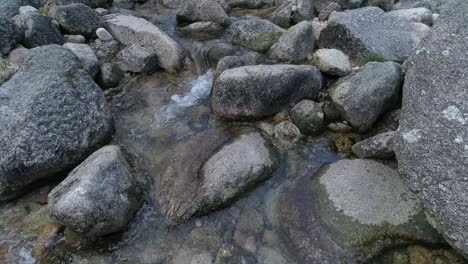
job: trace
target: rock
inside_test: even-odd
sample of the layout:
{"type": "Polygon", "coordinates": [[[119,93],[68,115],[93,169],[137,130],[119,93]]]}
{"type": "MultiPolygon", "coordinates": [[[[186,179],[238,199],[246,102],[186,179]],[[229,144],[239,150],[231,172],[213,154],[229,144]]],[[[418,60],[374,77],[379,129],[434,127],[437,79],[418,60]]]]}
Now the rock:
{"type": "Polygon", "coordinates": [[[100,18],[93,9],[88,6],[81,4],[69,4],[71,5],[59,6],[55,6],[51,9],[50,13],[53,19],[57,21],[63,31],[69,34],[74,34],[83,35],[89,37],[93,35],[100,24],[100,18]]]}
{"type": "Polygon", "coordinates": [[[67,42],[72,43],[81,44],[85,44],[86,42],[86,38],[84,36],[80,35],[65,35],[65,38],[67,42]]]}
{"type": "Polygon", "coordinates": [[[367,0],[367,4],[368,6],[372,6],[380,8],[385,11],[389,11],[393,8],[395,0],[367,0]]]}
{"type": "Polygon", "coordinates": [[[89,6],[93,8],[102,7],[108,5],[112,1],[108,0],[46,0],[48,4],[48,6],[61,5],[66,5],[73,4],[77,3],[82,4],[89,6]]]}
{"type": "Polygon", "coordinates": [[[238,50],[238,48],[230,44],[222,42],[218,42],[211,45],[207,53],[207,57],[210,67],[213,67],[217,65],[218,61],[227,56],[230,56],[235,54],[238,50]]]}
{"type": "Polygon", "coordinates": [[[302,100],[292,108],[290,112],[290,117],[292,121],[299,129],[302,133],[307,134],[316,135],[320,133],[323,129],[324,125],[324,114],[319,104],[313,101],[309,100],[302,100]]]}
{"type": "Polygon", "coordinates": [[[189,35],[193,38],[199,40],[206,40],[216,38],[220,36],[224,31],[224,27],[219,24],[213,22],[207,21],[209,22],[196,22],[184,27],[178,29],[182,32],[189,35]]]}
{"type": "Polygon", "coordinates": [[[354,74],[350,75],[339,80],[339,82],[332,87],[330,91],[330,96],[334,105],[344,119],[348,121],[357,131],[364,132],[371,128],[381,114],[395,106],[398,100],[400,89],[402,83],[401,68],[399,64],[392,62],[379,63],[377,62],[370,62],[354,74]]]}
{"type": "Polygon", "coordinates": [[[91,77],[94,78],[97,74],[99,69],[98,60],[94,52],[89,45],[85,44],[66,43],[63,46],[73,52],[78,58],[80,60],[81,66],[84,70],[88,72],[91,77]]]}
{"type": "Polygon", "coordinates": [[[217,79],[218,78],[220,74],[226,70],[239,67],[253,65],[258,65],[264,62],[265,61],[264,57],[260,54],[256,52],[250,52],[241,56],[227,56],[220,59],[217,65],[215,75],[215,79],[217,79]]]}
{"type": "Polygon", "coordinates": [[[466,114],[468,110],[466,89],[468,85],[465,70],[468,66],[468,58],[465,51],[467,47],[468,30],[466,26],[468,22],[468,2],[461,0],[451,0],[441,7],[441,14],[433,29],[433,33],[423,40],[409,62],[403,89],[403,98],[397,151],[396,151],[400,172],[406,179],[411,189],[417,194],[433,224],[453,247],[468,256],[468,231],[466,227],[468,223],[468,210],[466,206],[468,201],[466,173],[468,167],[466,161],[468,153],[468,134],[466,114]]]}
{"type": "Polygon", "coordinates": [[[288,263],[282,255],[277,251],[269,247],[262,247],[259,251],[258,263],[261,264],[286,264],[288,263]]]}
{"type": "Polygon", "coordinates": [[[155,52],[147,48],[134,44],[129,46],[118,53],[117,57],[123,62],[122,65],[123,70],[128,71],[135,73],[148,73],[155,70],[158,66],[158,58],[155,52]]]}
{"type": "Polygon", "coordinates": [[[281,27],[286,28],[290,27],[292,21],[293,7],[293,3],[290,1],[285,1],[269,16],[269,20],[275,24],[281,27]]]}
{"type": "Polygon", "coordinates": [[[394,150],[394,140],[396,136],[394,130],[389,132],[385,132],[359,142],[352,146],[352,150],[354,154],[360,158],[365,159],[381,159],[385,160],[394,158],[395,155],[394,150]]]}
{"type": "Polygon", "coordinates": [[[10,51],[14,49],[17,44],[22,40],[23,33],[20,28],[19,28],[12,22],[8,19],[0,16],[0,55],[7,55],[10,51]]]}
{"type": "Polygon", "coordinates": [[[440,6],[446,3],[446,1],[436,0],[400,0],[395,4],[393,8],[394,10],[398,10],[416,8],[423,7],[428,9],[432,11],[433,12],[439,12],[440,6]]]}
{"type": "Polygon", "coordinates": [[[141,202],[142,192],[136,173],[126,159],[120,148],[114,145],[108,145],[96,151],[71,172],[64,181],[63,181],[49,193],[49,201],[48,208],[50,217],[76,232],[92,236],[101,236],[116,232],[124,228],[141,202]]]}
{"type": "Polygon", "coordinates": [[[341,160],[322,167],[313,177],[309,176],[300,177],[291,187],[284,190],[281,195],[277,206],[280,227],[286,236],[286,243],[292,247],[293,251],[303,263],[344,263],[365,262],[386,248],[392,248],[417,242],[432,244],[439,243],[443,240],[427,221],[415,195],[411,193],[396,171],[382,164],[372,160],[341,160]]]}
{"type": "Polygon", "coordinates": [[[99,39],[103,41],[109,41],[114,40],[113,36],[105,29],[103,28],[99,28],[96,30],[96,34],[99,39]]]}
{"type": "Polygon", "coordinates": [[[23,42],[22,42],[25,47],[30,48],[53,44],[63,45],[65,41],[64,37],[62,35],[56,26],[52,22],[51,18],[47,16],[37,13],[33,12],[29,12],[19,16],[18,23],[25,29],[23,42]]]}
{"type": "Polygon", "coordinates": [[[230,24],[229,16],[226,13],[221,5],[217,1],[213,0],[191,0],[186,2],[182,7],[178,8],[177,13],[177,20],[180,22],[187,22],[210,21],[222,25],[226,26],[230,24]]]}
{"type": "Polygon", "coordinates": [[[280,37],[280,36],[286,31],[274,24],[266,20],[254,18],[244,20],[240,20],[236,22],[231,25],[232,37],[232,41],[233,43],[242,45],[252,50],[260,52],[268,50],[280,37]]]}
{"type": "Polygon", "coordinates": [[[39,10],[34,7],[27,5],[29,6],[21,6],[19,9],[19,15],[24,14],[28,12],[39,12],[39,10]]]}
{"type": "Polygon", "coordinates": [[[134,6],[135,2],[132,0],[114,0],[113,2],[113,6],[118,8],[127,9],[132,9],[134,6]]]}
{"type": "Polygon", "coordinates": [[[248,264],[245,257],[243,256],[243,252],[238,248],[237,248],[232,245],[224,244],[218,252],[214,263],[217,264],[244,264],[244,263],[248,264]]]}
{"type": "Polygon", "coordinates": [[[297,126],[296,126],[292,123],[289,121],[283,121],[274,126],[274,136],[280,140],[281,141],[287,143],[292,142],[296,142],[300,139],[301,133],[297,126]]]}
{"type": "MultiPolygon", "coordinates": [[[[25,4],[25,1],[23,0],[4,0],[0,1],[0,17],[3,18],[10,18],[18,14],[19,8],[25,4]]],[[[2,23],[4,22],[0,22],[0,24],[2,23]]],[[[1,37],[1,33],[0,35],[1,37]]]]}
{"type": "Polygon", "coordinates": [[[227,0],[227,4],[228,4],[230,8],[235,8],[252,9],[256,9],[264,7],[271,6],[273,1],[267,0],[227,0]]]}
{"type": "Polygon", "coordinates": [[[95,51],[96,56],[97,56],[100,63],[105,62],[109,62],[114,61],[115,55],[119,52],[120,48],[120,46],[119,42],[115,40],[107,41],[101,41],[100,39],[96,39],[95,42],[91,42],[90,44],[91,48],[95,51]]]}
{"type": "Polygon", "coordinates": [[[314,29],[314,32],[316,43],[318,43],[318,39],[319,41],[321,31],[327,26],[327,23],[325,22],[315,21],[311,21],[312,25],[314,29]]]}
{"type": "Polygon", "coordinates": [[[181,46],[174,40],[164,32],[154,25],[144,19],[135,17],[130,15],[116,14],[104,16],[104,26],[117,40],[126,45],[136,44],[154,50],[158,57],[159,65],[163,68],[170,72],[177,72],[182,68],[185,56],[181,46]]]}
{"type": "Polygon", "coordinates": [[[174,148],[167,167],[163,172],[159,183],[158,202],[162,211],[168,219],[177,222],[183,222],[195,215],[205,214],[220,207],[225,206],[235,198],[260,182],[270,177],[272,172],[277,168],[279,160],[277,150],[259,132],[251,131],[234,137],[226,132],[208,131],[182,141],[174,148]]]}
{"type": "Polygon", "coordinates": [[[8,61],[12,64],[16,66],[20,66],[23,60],[24,59],[28,56],[29,52],[29,50],[23,47],[18,47],[10,52],[8,55],[8,61]]]}
{"type": "Polygon", "coordinates": [[[75,165],[84,159],[101,144],[109,138],[112,132],[112,118],[105,99],[100,88],[84,72],[79,69],[80,63],[77,57],[69,50],[56,45],[52,45],[29,50],[30,54],[25,60],[18,72],[8,81],[1,86],[0,97],[4,103],[0,104],[0,124],[6,124],[0,127],[0,200],[6,200],[26,191],[28,187],[39,181],[51,178],[75,165]]]}
{"type": "Polygon", "coordinates": [[[315,0],[314,3],[315,8],[317,12],[318,13],[319,13],[326,8],[332,3],[335,2],[340,5],[343,9],[355,9],[361,7],[366,0],[315,0]]]}
{"type": "Polygon", "coordinates": [[[319,21],[327,21],[331,13],[335,11],[338,12],[342,11],[342,9],[340,5],[335,2],[331,2],[331,3],[321,10],[318,16],[319,21]]]}
{"type": "Polygon", "coordinates": [[[304,62],[307,58],[308,55],[313,53],[315,48],[315,38],[312,23],[307,21],[304,21],[292,27],[285,32],[271,48],[269,52],[271,58],[279,61],[297,63],[304,62]]]}
{"type": "Polygon", "coordinates": [[[321,74],[315,67],[303,65],[259,65],[257,66],[247,66],[226,70],[220,75],[214,84],[211,99],[211,105],[214,113],[224,118],[231,119],[257,119],[273,115],[280,111],[282,107],[306,98],[312,98],[316,97],[322,86],[321,74]]]}
{"type": "Polygon", "coordinates": [[[17,67],[11,64],[6,60],[1,57],[0,58],[0,85],[1,85],[9,79],[10,79],[13,74],[17,71],[17,67]]]}
{"type": "Polygon", "coordinates": [[[350,62],[349,57],[339,50],[333,49],[318,49],[313,55],[312,59],[312,63],[323,73],[334,76],[344,76],[348,75],[352,71],[350,62]]]}
{"type": "Polygon", "coordinates": [[[95,11],[99,16],[104,16],[109,14],[109,11],[107,9],[103,8],[96,8],[95,11]]]}
{"type": "Polygon", "coordinates": [[[124,73],[122,69],[120,68],[118,64],[112,63],[104,63],[100,68],[99,75],[98,73],[97,79],[97,83],[103,88],[109,88],[116,87],[124,77],[124,73]]]}
{"type": "Polygon", "coordinates": [[[425,24],[429,26],[432,26],[433,22],[433,15],[431,11],[429,9],[421,7],[422,8],[414,8],[408,9],[394,10],[387,13],[386,14],[387,16],[391,16],[403,19],[406,19],[413,22],[417,22],[425,24]]]}
{"type": "Polygon", "coordinates": [[[429,28],[420,29],[413,23],[408,20],[389,15],[379,8],[373,7],[366,7],[353,10],[348,10],[344,12],[334,12],[329,18],[327,27],[321,31],[319,42],[320,48],[332,48],[340,50],[347,54],[353,62],[357,62],[366,58],[372,55],[378,55],[382,56],[387,60],[397,61],[401,62],[407,59],[422,38],[429,32],[429,28]]]}
{"type": "Polygon", "coordinates": [[[293,12],[292,17],[294,22],[297,23],[304,21],[309,21],[313,19],[316,15],[316,10],[314,6],[314,1],[312,0],[296,0],[293,8],[293,12]]]}

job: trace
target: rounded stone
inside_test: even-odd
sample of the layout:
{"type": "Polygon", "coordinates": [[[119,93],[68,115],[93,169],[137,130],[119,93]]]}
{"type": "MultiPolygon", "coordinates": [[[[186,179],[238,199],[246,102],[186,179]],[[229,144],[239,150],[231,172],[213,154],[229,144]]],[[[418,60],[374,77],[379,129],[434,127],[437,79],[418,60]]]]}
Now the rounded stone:
{"type": "Polygon", "coordinates": [[[319,104],[313,101],[309,100],[303,100],[297,104],[291,109],[290,113],[290,117],[292,121],[299,129],[302,133],[306,134],[317,135],[322,131],[324,122],[324,114],[319,104]]]}

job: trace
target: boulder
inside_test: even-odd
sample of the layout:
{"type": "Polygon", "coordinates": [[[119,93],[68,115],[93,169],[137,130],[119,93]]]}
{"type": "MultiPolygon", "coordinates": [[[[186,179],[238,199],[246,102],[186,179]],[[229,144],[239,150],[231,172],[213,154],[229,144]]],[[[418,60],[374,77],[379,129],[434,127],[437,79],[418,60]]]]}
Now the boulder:
{"type": "Polygon", "coordinates": [[[394,143],[396,135],[397,134],[393,131],[378,134],[372,137],[361,141],[357,143],[352,146],[352,152],[360,158],[365,159],[383,159],[381,160],[391,159],[395,157],[394,148],[394,143]]]}
{"type": "Polygon", "coordinates": [[[220,59],[217,65],[215,73],[215,79],[224,71],[230,69],[245,66],[254,65],[258,65],[264,62],[265,58],[260,54],[256,52],[250,52],[241,56],[227,56],[220,59]]]}
{"type": "Polygon", "coordinates": [[[66,43],[63,46],[73,52],[78,58],[80,60],[81,66],[84,70],[88,72],[91,77],[93,78],[97,75],[99,68],[98,60],[94,52],[89,45],[85,44],[66,43]]]}
{"type": "Polygon", "coordinates": [[[154,71],[158,66],[158,58],[156,54],[153,50],[134,44],[124,49],[117,54],[118,59],[122,60],[122,66],[123,70],[135,73],[148,73],[154,71]]]}
{"type": "Polygon", "coordinates": [[[123,71],[118,64],[112,63],[104,63],[100,68],[99,73],[97,77],[97,83],[103,88],[109,88],[116,87],[124,77],[124,73],[123,71]]]}
{"type": "Polygon", "coordinates": [[[315,48],[315,38],[312,23],[307,21],[303,21],[287,30],[269,50],[270,57],[279,61],[297,63],[304,62],[309,54],[312,54],[315,48]]]}
{"type": "Polygon", "coordinates": [[[232,33],[232,43],[242,45],[252,50],[260,52],[268,50],[280,37],[280,36],[286,31],[274,24],[266,20],[255,18],[249,18],[251,19],[240,20],[232,24],[230,29],[232,33]]]}
{"type": "Polygon", "coordinates": [[[413,22],[417,22],[425,24],[429,26],[432,26],[433,22],[433,14],[429,9],[423,7],[419,8],[415,8],[396,10],[391,11],[385,14],[388,16],[392,16],[397,17],[402,19],[406,19],[413,22]]]}
{"type": "Polygon", "coordinates": [[[183,140],[174,147],[167,166],[163,171],[159,184],[158,201],[162,211],[168,219],[177,222],[183,222],[195,215],[205,214],[220,207],[225,206],[241,194],[247,191],[260,182],[270,177],[273,171],[278,167],[279,161],[277,150],[259,132],[253,131],[243,132],[239,135],[233,135],[227,132],[210,130],[183,140]]]}
{"type": "Polygon", "coordinates": [[[385,11],[389,11],[393,8],[395,0],[367,0],[367,4],[368,6],[372,6],[380,8],[385,11]]]}
{"type": "Polygon", "coordinates": [[[277,206],[278,224],[286,239],[285,243],[291,246],[292,252],[304,263],[348,263],[365,262],[383,250],[413,243],[420,243],[437,244],[443,241],[435,229],[428,223],[415,195],[410,191],[396,171],[382,164],[372,160],[341,160],[322,167],[313,177],[307,176],[301,177],[293,184],[281,192],[277,206]]]}
{"type": "Polygon", "coordinates": [[[8,19],[0,16],[0,55],[7,55],[10,51],[14,49],[18,43],[22,40],[23,34],[22,30],[19,28],[12,22],[8,19]]]}
{"type": "Polygon", "coordinates": [[[322,85],[322,77],[319,71],[315,67],[306,65],[258,65],[256,66],[247,66],[226,70],[220,75],[214,84],[211,99],[211,105],[214,113],[224,118],[231,119],[258,119],[276,114],[285,106],[303,99],[316,97],[321,89],[322,85]]]}
{"type": "Polygon", "coordinates": [[[30,48],[53,44],[63,45],[65,41],[64,36],[60,32],[58,28],[53,24],[52,20],[48,16],[33,12],[29,12],[19,16],[18,23],[25,30],[24,34],[24,38],[22,43],[25,47],[30,48]]]}
{"type": "Polygon", "coordinates": [[[314,65],[323,73],[334,76],[345,76],[352,72],[350,61],[348,56],[339,50],[333,49],[319,49],[312,55],[312,64],[314,65]]]}
{"type": "Polygon", "coordinates": [[[411,189],[417,194],[434,225],[451,245],[466,256],[468,255],[468,231],[466,227],[468,223],[468,194],[466,190],[468,186],[466,179],[468,148],[468,129],[467,124],[468,102],[466,70],[468,66],[468,57],[466,53],[468,46],[468,30],[466,26],[468,22],[468,3],[463,0],[450,0],[442,7],[440,16],[433,29],[433,33],[423,40],[409,62],[403,89],[403,98],[397,151],[396,151],[400,172],[406,179],[411,189]]]}
{"type": "Polygon", "coordinates": [[[50,13],[52,18],[57,21],[61,28],[65,33],[83,35],[89,37],[95,34],[96,29],[100,27],[100,18],[94,10],[88,6],[83,4],[69,4],[71,5],[59,6],[55,6],[51,9],[50,13]]]}
{"type": "Polygon", "coordinates": [[[50,217],[76,232],[91,236],[101,236],[119,231],[125,227],[141,203],[142,191],[134,168],[130,165],[120,147],[114,145],[110,145],[101,148],[92,154],[69,174],[66,179],[51,191],[48,196],[48,209],[50,217]]]}
{"type": "Polygon", "coordinates": [[[55,45],[50,45],[30,50],[19,71],[8,81],[1,86],[0,93],[1,102],[0,107],[0,123],[5,125],[0,126],[0,200],[6,200],[26,191],[28,187],[40,181],[52,178],[76,165],[83,160],[109,138],[113,130],[111,114],[101,90],[80,67],[80,63],[77,57],[68,49],[55,45]]]}
{"type": "Polygon", "coordinates": [[[153,50],[157,54],[159,63],[160,66],[170,72],[176,72],[182,69],[185,56],[181,46],[167,34],[151,23],[144,19],[135,17],[130,15],[116,14],[104,16],[104,26],[117,40],[126,45],[136,44],[153,50]]]}
{"type": "Polygon", "coordinates": [[[341,79],[331,88],[329,93],[334,105],[339,112],[343,119],[347,120],[357,131],[364,132],[371,128],[380,116],[382,114],[396,105],[399,97],[402,80],[401,67],[399,64],[392,62],[378,63],[380,62],[370,62],[354,74],[348,76],[341,79]]]}
{"type": "Polygon", "coordinates": [[[230,24],[229,16],[226,13],[221,5],[217,1],[213,0],[193,0],[189,1],[186,1],[185,5],[177,9],[177,20],[180,22],[187,22],[210,21],[222,25],[226,26],[230,24]]]}
{"type": "Polygon", "coordinates": [[[353,10],[349,10],[342,12],[334,12],[329,18],[327,27],[321,31],[319,42],[320,48],[328,48],[339,49],[348,55],[353,62],[357,62],[375,54],[381,56],[386,60],[402,62],[407,59],[422,38],[430,31],[430,27],[421,27],[405,19],[386,14],[382,9],[375,7],[366,7],[353,10]]]}
{"type": "Polygon", "coordinates": [[[313,101],[309,100],[303,100],[294,106],[290,111],[289,115],[292,121],[299,129],[302,133],[307,134],[316,135],[320,133],[323,129],[324,125],[324,113],[322,109],[319,104],[313,101]]]}

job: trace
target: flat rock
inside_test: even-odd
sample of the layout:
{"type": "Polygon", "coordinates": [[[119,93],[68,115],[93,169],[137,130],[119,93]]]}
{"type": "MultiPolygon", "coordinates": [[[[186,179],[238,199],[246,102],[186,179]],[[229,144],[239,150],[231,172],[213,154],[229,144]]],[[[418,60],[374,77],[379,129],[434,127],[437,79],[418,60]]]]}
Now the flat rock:
{"type": "Polygon", "coordinates": [[[117,40],[126,45],[135,44],[154,50],[158,57],[159,65],[166,70],[170,72],[176,72],[182,69],[185,56],[181,46],[167,34],[151,23],[144,19],[135,17],[130,15],[116,14],[104,16],[104,26],[117,40]]]}
{"type": "Polygon", "coordinates": [[[257,119],[273,115],[280,111],[285,106],[303,99],[316,97],[322,86],[322,77],[319,71],[315,67],[306,65],[257,65],[255,66],[246,66],[225,70],[218,78],[214,84],[211,99],[211,105],[214,113],[224,118],[231,119],[257,119]]]}
{"type": "Polygon", "coordinates": [[[126,159],[119,146],[110,145],[97,150],[70,173],[67,178],[63,181],[49,193],[49,199],[48,208],[50,217],[76,232],[91,236],[100,236],[116,232],[124,228],[141,202],[142,193],[136,173],[126,159]]]}
{"type": "Polygon", "coordinates": [[[468,150],[468,131],[466,115],[468,111],[468,97],[466,90],[468,83],[465,70],[468,66],[468,57],[466,53],[468,46],[468,30],[466,26],[468,22],[468,2],[461,0],[452,0],[446,2],[441,8],[441,14],[434,27],[433,33],[422,41],[417,50],[409,62],[403,89],[403,98],[397,151],[396,151],[400,172],[406,179],[410,187],[418,196],[435,226],[452,246],[465,255],[468,255],[468,231],[466,227],[468,223],[468,194],[466,190],[468,186],[466,178],[468,150]]]}
{"type": "Polygon", "coordinates": [[[51,45],[32,49],[19,70],[12,78],[1,86],[0,93],[0,123],[5,125],[0,126],[0,200],[6,200],[26,191],[28,187],[42,180],[49,179],[71,168],[83,160],[109,138],[112,132],[112,118],[102,91],[84,71],[80,70],[80,61],[72,52],[65,48],[55,45],[51,45]]]}
{"type": "Polygon", "coordinates": [[[236,22],[231,25],[230,29],[232,33],[232,42],[236,44],[242,45],[254,51],[262,52],[263,51],[267,51],[280,37],[285,31],[285,30],[274,24],[266,20],[255,18],[251,18],[244,20],[240,20],[236,22]]]}
{"type": "Polygon", "coordinates": [[[288,29],[269,50],[270,57],[279,61],[297,63],[304,62],[309,54],[312,54],[315,48],[315,38],[312,23],[307,21],[304,21],[288,29]]]}

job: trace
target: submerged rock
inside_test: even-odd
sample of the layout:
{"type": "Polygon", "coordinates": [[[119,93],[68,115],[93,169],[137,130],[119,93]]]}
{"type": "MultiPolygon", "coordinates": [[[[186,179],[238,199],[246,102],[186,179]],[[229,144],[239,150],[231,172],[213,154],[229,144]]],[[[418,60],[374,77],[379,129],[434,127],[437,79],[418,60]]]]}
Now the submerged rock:
{"type": "Polygon", "coordinates": [[[313,27],[311,22],[304,21],[292,27],[285,32],[271,48],[269,51],[270,57],[277,60],[287,62],[297,63],[304,62],[309,54],[312,54],[315,48],[315,39],[313,27]]]}
{"type": "Polygon", "coordinates": [[[104,16],[104,26],[113,36],[117,40],[126,45],[136,44],[152,50],[157,54],[159,63],[160,66],[170,72],[176,72],[182,69],[185,56],[181,46],[167,34],[151,23],[144,19],[129,15],[119,14],[112,14],[110,15],[104,16]]]}
{"type": "Polygon", "coordinates": [[[341,160],[323,167],[311,180],[308,176],[300,178],[293,186],[282,193],[278,209],[281,229],[286,233],[287,241],[297,255],[308,263],[353,263],[367,260],[386,248],[419,242],[438,244],[443,241],[440,236],[429,224],[415,196],[408,189],[396,171],[384,165],[372,160],[341,160]]]}
{"type": "Polygon", "coordinates": [[[256,18],[251,18],[244,20],[240,20],[232,24],[230,29],[232,32],[232,41],[233,43],[242,45],[254,51],[262,52],[263,51],[267,51],[280,37],[285,31],[285,30],[272,23],[267,20],[260,19],[256,18]]]}
{"type": "Polygon", "coordinates": [[[127,160],[118,146],[110,145],[97,150],[70,173],[65,180],[52,190],[49,196],[49,203],[48,208],[50,217],[76,232],[92,236],[100,236],[116,232],[124,228],[141,202],[142,193],[136,173],[127,160]]]}
{"type": "Polygon", "coordinates": [[[223,71],[214,84],[211,99],[211,105],[214,113],[224,118],[233,119],[257,119],[273,115],[280,111],[287,104],[296,102],[303,99],[316,97],[322,86],[322,77],[319,71],[313,66],[299,65],[259,65],[255,66],[246,66],[223,71]]]}
{"type": "Polygon", "coordinates": [[[164,214],[171,220],[177,222],[183,222],[195,215],[205,214],[220,207],[225,206],[239,195],[247,191],[258,183],[270,177],[279,164],[278,153],[268,140],[263,137],[260,133],[253,131],[245,133],[233,138],[231,134],[224,132],[208,131],[185,140],[177,145],[173,150],[172,156],[168,160],[167,166],[163,172],[159,184],[158,201],[164,214]]]}
{"type": "Polygon", "coordinates": [[[468,2],[461,0],[450,0],[441,9],[441,14],[433,29],[433,33],[422,41],[416,53],[409,61],[403,91],[403,99],[397,153],[400,172],[406,179],[411,189],[416,192],[431,219],[433,224],[453,247],[468,256],[468,231],[466,227],[468,223],[468,195],[466,191],[468,187],[466,172],[468,168],[467,160],[468,154],[468,130],[466,113],[468,113],[468,97],[466,90],[468,83],[465,70],[468,66],[468,57],[466,53],[468,46],[468,30],[466,26],[468,22],[468,2]]]}
{"type": "Polygon", "coordinates": [[[20,28],[19,28],[12,22],[8,19],[0,16],[0,55],[7,55],[10,51],[14,49],[17,44],[22,40],[23,34],[23,33],[20,28]]]}
{"type": "Polygon", "coordinates": [[[344,119],[348,121],[357,131],[364,132],[371,128],[381,114],[395,106],[398,100],[400,90],[402,81],[401,71],[401,67],[398,63],[390,62],[380,63],[376,62],[372,62],[367,64],[357,72],[341,79],[331,88],[330,95],[334,105],[344,119]]]}
{"type": "Polygon", "coordinates": [[[60,45],[64,44],[65,40],[64,36],[60,32],[58,28],[52,23],[52,19],[45,15],[40,14],[35,12],[29,12],[19,16],[18,23],[25,30],[24,34],[24,38],[22,43],[25,47],[30,48],[38,47],[45,45],[56,44],[60,45]]]}
{"type": "Polygon", "coordinates": [[[8,81],[1,86],[0,93],[0,123],[4,124],[0,128],[0,200],[6,200],[26,191],[27,187],[41,180],[50,179],[80,162],[106,140],[110,137],[112,130],[112,118],[101,90],[80,67],[80,61],[70,50],[54,45],[31,49],[19,71],[8,81]]]}

